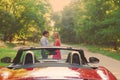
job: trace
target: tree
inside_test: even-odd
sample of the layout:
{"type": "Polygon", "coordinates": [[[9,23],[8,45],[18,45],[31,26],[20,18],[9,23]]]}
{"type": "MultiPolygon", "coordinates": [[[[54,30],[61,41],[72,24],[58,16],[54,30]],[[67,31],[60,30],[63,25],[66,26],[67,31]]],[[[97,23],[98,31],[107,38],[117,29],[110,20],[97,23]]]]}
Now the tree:
{"type": "Polygon", "coordinates": [[[30,36],[33,37],[36,35],[37,38],[41,36],[38,35],[41,35],[41,31],[47,28],[49,28],[49,26],[45,23],[49,23],[49,22],[48,18],[50,17],[50,13],[51,9],[49,3],[48,4],[47,0],[38,0],[40,1],[36,0],[15,0],[17,1],[11,0],[3,0],[0,2],[1,6],[1,10],[0,11],[4,12],[3,15],[6,15],[6,13],[9,17],[2,16],[2,13],[1,16],[1,20],[3,21],[2,24],[4,25],[1,25],[4,30],[5,31],[1,31],[1,35],[2,34],[6,37],[3,39],[8,40],[9,38],[9,36],[11,40],[16,39],[20,39],[20,38],[24,40],[29,38],[30,36]],[[33,35],[29,33],[34,32],[33,35]],[[47,17],[46,15],[47,13],[47,17]],[[6,35],[8,36],[5,36],[6,35]]]}
{"type": "MultiPolygon", "coordinates": [[[[64,9],[62,17],[62,23],[61,21],[62,26],[61,29],[62,35],[65,41],[66,40],[70,40],[69,35],[72,39],[76,39],[71,41],[74,43],[77,41],[77,43],[83,43],[99,45],[105,45],[114,46],[114,47],[116,50],[120,42],[120,38],[119,33],[120,35],[119,29],[120,31],[119,24],[120,26],[119,21],[120,16],[119,15],[120,11],[119,0],[76,0],[68,6],[68,7],[64,9]],[[77,36],[73,38],[72,35],[73,35],[77,36]],[[69,32],[72,32],[70,35],[69,32]],[[71,23],[73,24],[71,27],[71,23]],[[69,34],[68,35],[64,35],[67,34],[69,34]],[[75,17],[70,17],[73,16],[75,17]]],[[[66,41],[68,42],[70,41],[66,41]]]]}
{"type": "Polygon", "coordinates": [[[14,25],[15,19],[13,15],[8,12],[6,12],[6,11],[1,9],[0,12],[0,22],[1,26],[0,24],[1,28],[0,31],[2,35],[3,33],[3,39],[4,41],[9,40],[11,42],[14,32],[14,25]]]}

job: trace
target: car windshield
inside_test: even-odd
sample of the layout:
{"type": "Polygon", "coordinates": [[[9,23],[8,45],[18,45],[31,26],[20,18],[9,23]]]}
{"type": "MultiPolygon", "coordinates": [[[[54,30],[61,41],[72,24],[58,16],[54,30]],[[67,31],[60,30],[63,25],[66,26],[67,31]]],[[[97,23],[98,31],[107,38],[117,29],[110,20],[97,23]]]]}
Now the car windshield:
{"type": "Polygon", "coordinates": [[[35,68],[42,67],[71,67],[75,66],[77,67],[81,67],[87,64],[88,63],[86,58],[84,54],[84,51],[82,49],[78,49],[70,47],[26,47],[28,48],[23,48],[19,49],[14,59],[13,60],[12,64],[9,65],[8,68],[13,69],[28,68],[33,68],[37,67],[35,68]],[[58,58],[58,51],[59,53],[60,56],[58,58]],[[46,58],[45,56],[46,54],[47,56],[46,58]],[[43,55],[44,54],[44,57],[43,55]]]}
{"type": "MultiPolygon", "coordinates": [[[[55,57],[57,58],[53,57],[57,55],[57,51],[59,50],[56,50],[52,51],[46,50],[45,49],[43,54],[47,54],[48,57],[44,59],[42,56],[43,49],[41,50],[35,50],[23,51],[23,53],[21,59],[21,63],[24,58],[26,53],[29,52],[33,53],[35,57],[36,60],[42,62],[42,61],[46,61],[47,63],[47,61],[52,62],[56,61],[63,62],[63,63],[67,61],[66,60],[68,56],[68,54],[72,51],[68,50],[60,50],[59,49],[61,58],[57,57],[55,57]]],[[[27,56],[26,55],[26,57],[27,57],[27,56]]]]}
{"type": "Polygon", "coordinates": [[[15,59],[14,57],[13,64],[17,65],[16,64],[24,65],[28,64],[43,63],[49,62],[62,63],[68,63],[73,64],[73,63],[77,64],[81,65],[79,64],[87,63],[86,58],[84,56],[83,50],[76,49],[70,48],[64,47],[66,48],[61,47],[57,48],[56,47],[52,48],[48,47],[49,48],[43,48],[39,47],[37,48],[33,48],[29,47],[31,48],[25,48],[19,49],[17,53],[15,59]],[[58,55],[59,52],[59,57],[58,55]]]}

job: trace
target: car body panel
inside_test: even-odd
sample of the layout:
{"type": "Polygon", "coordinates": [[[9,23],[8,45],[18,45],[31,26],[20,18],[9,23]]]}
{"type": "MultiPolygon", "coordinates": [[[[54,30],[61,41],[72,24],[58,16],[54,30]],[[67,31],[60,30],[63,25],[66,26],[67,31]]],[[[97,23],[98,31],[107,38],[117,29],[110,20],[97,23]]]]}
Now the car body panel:
{"type": "Polygon", "coordinates": [[[98,69],[82,68],[78,68],[72,67],[74,68],[62,67],[46,67],[44,68],[30,68],[22,69],[14,70],[6,68],[1,68],[0,72],[1,76],[0,74],[0,80],[13,80],[13,79],[17,80],[21,79],[24,80],[28,79],[32,80],[39,79],[79,79],[83,80],[81,79],[96,80],[115,80],[115,77],[111,77],[114,75],[109,75],[109,76],[108,78],[108,74],[112,74],[108,71],[109,70],[105,71],[106,69],[102,67],[101,67],[98,69]]]}

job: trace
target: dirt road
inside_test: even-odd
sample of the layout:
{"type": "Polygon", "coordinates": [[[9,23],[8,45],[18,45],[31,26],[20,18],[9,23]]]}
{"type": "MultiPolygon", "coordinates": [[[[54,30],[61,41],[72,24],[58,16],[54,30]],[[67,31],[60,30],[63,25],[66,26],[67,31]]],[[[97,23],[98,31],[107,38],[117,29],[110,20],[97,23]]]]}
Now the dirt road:
{"type": "Polygon", "coordinates": [[[117,80],[120,80],[120,61],[115,60],[109,57],[105,56],[101,54],[95,53],[93,53],[89,51],[85,48],[83,48],[84,52],[87,57],[93,56],[99,58],[100,59],[100,63],[94,65],[100,66],[104,66],[105,67],[110,71],[116,76],[117,80]]]}

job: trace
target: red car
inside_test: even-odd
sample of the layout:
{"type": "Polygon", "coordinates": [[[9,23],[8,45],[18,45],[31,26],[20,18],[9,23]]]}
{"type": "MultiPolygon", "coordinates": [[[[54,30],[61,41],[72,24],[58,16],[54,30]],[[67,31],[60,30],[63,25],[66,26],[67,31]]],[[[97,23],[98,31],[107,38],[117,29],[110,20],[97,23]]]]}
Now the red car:
{"type": "MultiPolygon", "coordinates": [[[[81,49],[74,48],[70,47],[23,47],[25,48],[20,48],[17,53],[16,56],[10,65],[6,67],[0,67],[0,80],[45,80],[47,79],[54,80],[52,79],[57,80],[61,79],[64,80],[117,80],[113,74],[108,70],[104,67],[100,66],[98,67],[88,65],[90,64],[94,64],[99,62],[99,59],[92,57],[86,58],[83,50],[81,49]],[[62,58],[63,59],[53,59],[53,55],[57,55],[57,51],[59,50],[60,51],[62,58]],[[47,54],[47,58],[45,60],[42,56],[41,53],[43,53],[44,51],[44,54],[47,54]]],[[[11,62],[9,56],[8,59],[4,58],[3,60],[2,58],[2,62],[11,62]]]]}

